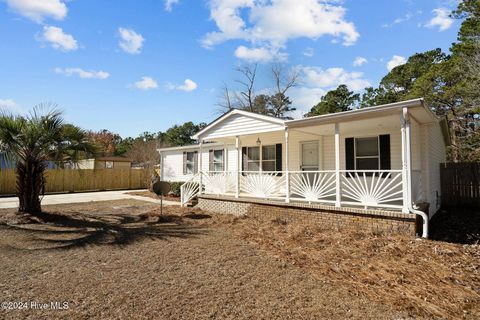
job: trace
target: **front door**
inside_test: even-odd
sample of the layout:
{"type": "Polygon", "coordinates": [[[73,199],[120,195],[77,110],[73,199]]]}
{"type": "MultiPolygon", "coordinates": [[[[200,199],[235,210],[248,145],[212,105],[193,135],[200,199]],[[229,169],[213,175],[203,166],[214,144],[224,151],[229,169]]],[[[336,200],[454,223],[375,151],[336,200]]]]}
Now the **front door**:
{"type": "Polygon", "coordinates": [[[319,170],[319,145],[318,141],[312,141],[310,142],[303,142],[301,145],[301,171],[315,171],[319,170]]]}

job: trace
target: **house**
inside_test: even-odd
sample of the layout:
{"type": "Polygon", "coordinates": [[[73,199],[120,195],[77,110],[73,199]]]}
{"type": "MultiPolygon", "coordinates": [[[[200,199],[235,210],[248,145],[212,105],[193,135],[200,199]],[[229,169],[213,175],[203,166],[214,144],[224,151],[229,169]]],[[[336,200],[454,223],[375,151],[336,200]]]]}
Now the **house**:
{"type": "MultiPolygon", "coordinates": [[[[10,159],[5,152],[0,152],[0,170],[2,170],[15,169],[16,165],[16,161],[14,159],[10,159]]],[[[54,169],[58,168],[58,166],[56,162],[52,161],[47,161],[46,164],[47,165],[47,169],[54,169]]]]}
{"type": "Polygon", "coordinates": [[[440,163],[445,162],[446,148],[450,143],[447,122],[432,113],[422,98],[401,102],[294,120],[284,120],[238,110],[232,110],[212,122],[192,137],[198,141],[197,145],[158,149],[161,156],[161,179],[167,181],[182,181],[182,204],[188,203],[194,197],[214,201],[219,205],[223,202],[246,202],[260,204],[268,200],[269,206],[284,203],[291,209],[294,204],[315,205],[325,211],[367,213],[388,212],[390,217],[410,217],[418,215],[423,219],[425,236],[428,221],[440,207],[440,163]],[[420,203],[428,209],[421,211],[416,206],[420,203]]]}
{"type": "Polygon", "coordinates": [[[68,166],[73,169],[131,169],[132,160],[127,158],[115,156],[108,156],[106,157],[100,157],[96,158],[86,159],[79,160],[73,163],[68,166]]]}

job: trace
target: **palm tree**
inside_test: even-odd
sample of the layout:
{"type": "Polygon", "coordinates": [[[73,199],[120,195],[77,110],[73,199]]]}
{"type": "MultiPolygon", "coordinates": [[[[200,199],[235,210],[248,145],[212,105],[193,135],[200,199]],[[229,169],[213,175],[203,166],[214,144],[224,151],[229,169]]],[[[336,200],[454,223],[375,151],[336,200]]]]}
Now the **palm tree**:
{"type": "Polygon", "coordinates": [[[86,133],[78,127],[65,123],[61,112],[49,105],[38,105],[28,116],[17,116],[10,114],[0,114],[0,150],[6,153],[7,157],[16,163],[16,188],[19,201],[19,212],[42,216],[40,196],[45,188],[45,171],[49,161],[59,161],[63,163],[67,161],[75,161],[80,155],[94,152],[93,146],[88,139],[86,133]],[[50,107],[52,111],[42,112],[46,107],[50,107]]]}

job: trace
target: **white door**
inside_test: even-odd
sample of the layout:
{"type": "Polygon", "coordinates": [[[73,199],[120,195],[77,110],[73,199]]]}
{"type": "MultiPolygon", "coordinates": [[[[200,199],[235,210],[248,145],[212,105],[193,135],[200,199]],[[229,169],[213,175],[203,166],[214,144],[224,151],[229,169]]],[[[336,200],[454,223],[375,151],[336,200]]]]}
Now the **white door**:
{"type": "Polygon", "coordinates": [[[313,141],[311,142],[303,142],[301,145],[301,161],[302,159],[301,168],[302,171],[315,171],[319,170],[319,145],[318,141],[313,141]]]}

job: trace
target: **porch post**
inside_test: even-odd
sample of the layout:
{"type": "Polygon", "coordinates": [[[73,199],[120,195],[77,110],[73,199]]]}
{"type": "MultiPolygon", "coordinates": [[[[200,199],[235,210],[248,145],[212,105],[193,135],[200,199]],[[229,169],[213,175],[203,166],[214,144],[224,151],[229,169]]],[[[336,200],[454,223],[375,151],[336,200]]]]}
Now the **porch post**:
{"type": "Polygon", "coordinates": [[[411,204],[413,199],[412,194],[412,161],[411,140],[411,123],[408,112],[408,108],[404,108],[404,109],[406,113],[406,130],[405,132],[406,140],[407,170],[407,196],[409,205],[411,204]]]}
{"type": "Polygon", "coordinates": [[[288,127],[286,127],[285,130],[285,176],[286,186],[285,184],[286,189],[286,193],[285,202],[288,203],[290,202],[290,192],[289,173],[289,134],[288,127]]]}
{"type": "Polygon", "coordinates": [[[224,155],[223,159],[224,163],[223,164],[224,174],[226,175],[228,170],[227,165],[228,167],[228,146],[226,142],[224,144],[224,155]]]}
{"type": "Polygon", "coordinates": [[[335,168],[336,190],[336,197],[335,206],[337,207],[341,207],[341,192],[340,171],[340,139],[339,124],[335,122],[335,168]]]}
{"type": "Polygon", "coordinates": [[[239,136],[236,136],[236,141],[237,159],[237,170],[236,175],[237,173],[236,182],[236,192],[235,197],[238,198],[239,198],[240,192],[240,177],[241,155],[240,140],[239,136]]]}
{"type": "Polygon", "coordinates": [[[203,190],[202,180],[202,167],[203,149],[203,140],[200,140],[199,147],[199,162],[198,160],[199,166],[198,170],[199,176],[199,194],[201,195],[203,190]]]}
{"type": "Polygon", "coordinates": [[[163,181],[164,181],[164,161],[162,152],[158,152],[160,153],[160,180],[163,181]]]}
{"type": "Polygon", "coordinates": [[[409,138],[407,142],[407,125],[409,121],[408,118],[408,108],[403,108],[401,118],[401,131],[402,153],[402,192],[403,190],[402,197],[402,213],[409,213],[409,186],[408,179],[409,181],[408,175],[409,165],[408,156],[409,148],[407,148],[409,138]]]}

